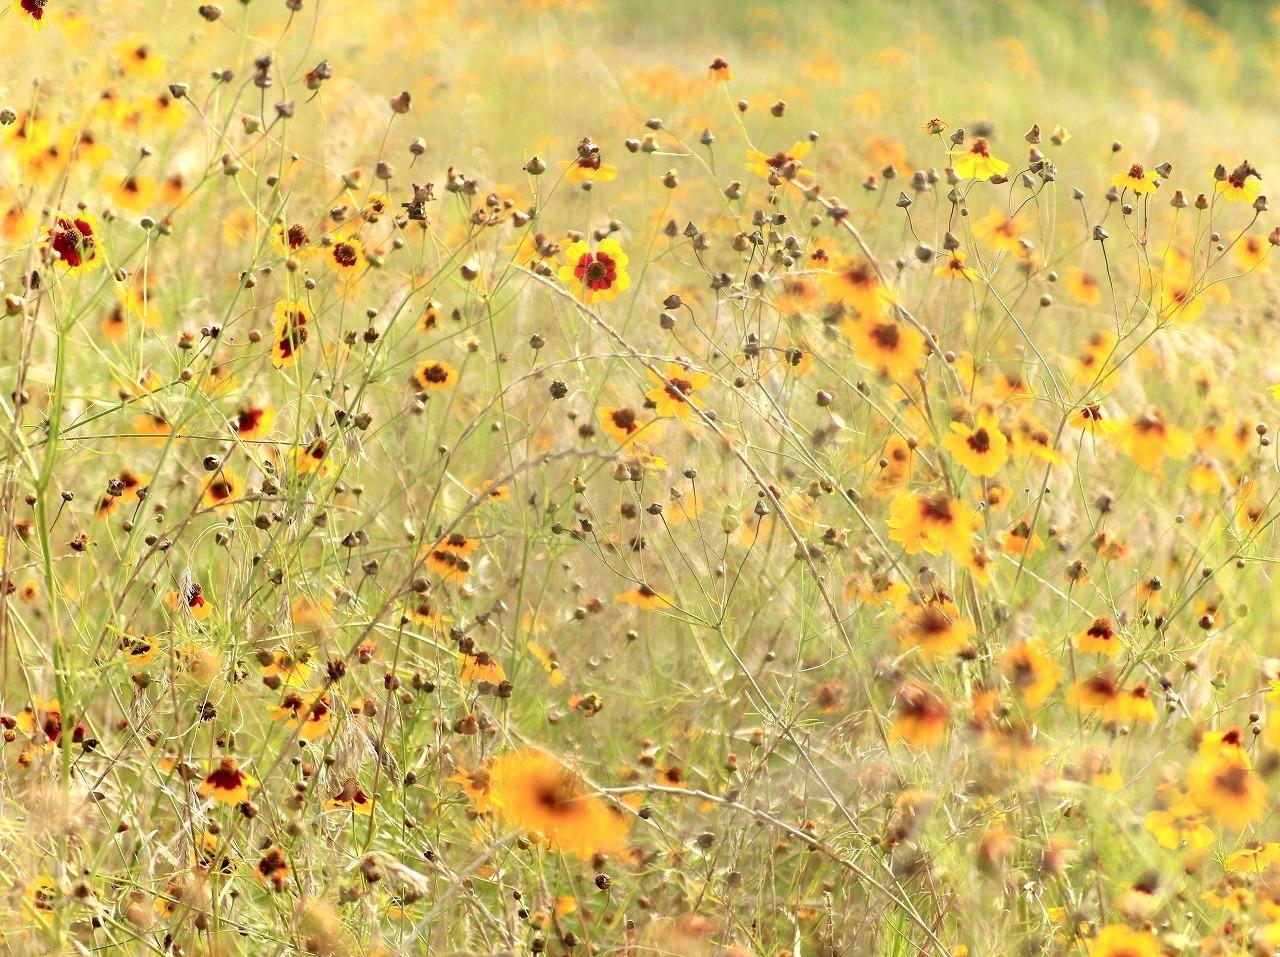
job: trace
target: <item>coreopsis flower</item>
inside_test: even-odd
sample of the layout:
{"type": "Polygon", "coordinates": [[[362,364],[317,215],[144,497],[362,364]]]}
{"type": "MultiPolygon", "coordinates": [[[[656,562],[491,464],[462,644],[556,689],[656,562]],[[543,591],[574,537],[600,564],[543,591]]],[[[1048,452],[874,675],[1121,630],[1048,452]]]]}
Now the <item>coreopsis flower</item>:
{"type": "Polygon", "coordinates": [[[818,272],[818,283],[829,300],[841,303],[859,316],[875,319],[883,316],[887,307],[894,303],[892,292],[883,282],[871,263],[859,257],[845,257],[818,272]]]}
{"type": "Polygon", "coordinates": [[[124,74],[132,78],[155,80],[163,74],[165,66],[165,59],[157,54],[145,37],[135,34],[114,45],[113,51],[124,74]]]}
{"type": "Polygon", "coordinates": [[[1083,714],[1096,716],[1106,724],[1112,724],[1123,720],[1126,714],[1127,696],[1125,691],[1118,685],[1114,676],[1108,672],[1100,672],[1078,682],[1068,693],[1068,698],[1083,714]]]}
{"type": "Polygon", "coordinates": [[[295,364],[298,351],[308,339],[310,334],[308,324],[311,317],[309,306],[299,301],[281,301],[276,306],[274,314],[276,320],[272,353],[272,362],[275,368],[286,368],[295,364]]]}
{"type": "Polygon", "coordinates": [[[988,410],[982,410],[977,414],[973,428],[958,422],[951,422],[951,433],[943,439],[942,444],[958,464],[971,474],[978,477],[993,477],[1008,460],[1008,442],[994,413],[988,410]]]}
{"type": "Polygon", "coordinates": [[[812,142],[796,141],[787,151],[780,151],[770,155],[754,149],[748,151],[747,170],[763,178],[774,176],[784,180],[794,180],[803,165],[803,161],[811,152],[812,142]]]}
{"type": "Polygon", "coordinates": [[[626,269],[629,259],[615,239],[607,238],[600,242],[595,252],[591,252],[585,241],[577,241],[564,250],[565,265],[559,269],[559,278],[568,285],[574,296],[587,305],[614,299],[629,287],[630,278],[626,269]]]}
{"type": "Polygon", "coordinates": [[[1114,659],[1122,645],[1113,621],[1108,616],[1099,616],[1094,619],[1086,630],[1077,635],[1075,639],[1077,650],[1082,653],[1098,653],[1114,659]]]}
{"type": "Polygon", "coordinates": [[[184,610],[196,621],[203,620],[211,615],[214,609],[212,603],[205,597],[202,586],[197,582],[166,593],[164,602],[171,612],[178,613],[184,610]]]}
{"type": "Polygon", "coordinates": [[[232,471],[224,467],[211,475],[207,480],[202,491],[202,501],[206,507],[215,508],[228,508],[243,496],[243,481],[232,471]]]}
{"type": "Polygon", "coordinates": [[[1020,249],[1020,236],[1025,227],[1014,217],[1009,216],[1002,208],[993,207],[985,217],[973,223],[973,230],[975,237],[985,240],[993,249],[1004,252],[1015,253],[1020,249]]]}
{"type": "Polygon", "coordinates": [[[325,260],[328,266],[340,275],[350,277],[362,266],[367,262],[363,245],[358,238],[352,236],[345,238],[338,239],[326,249],[325,260]]]}
{"type": "Polygon", "coordinates": [[[63,727],[63,714],[59,699],[42,700],[38,696],[33,698],[32,703],[16,716],[17,727],[28,734],[36,746],[46,750],[52,749],[59,742],[63,727]]]}
{"type": "Polygon", "coordinates": [[[611,437],[621,444],[625,444],[631,441],[640,431],[645,424],[639,418],[635,410],[628,408],[601,407],[597,410],[602,429],[611,437]]]}
{"type": "Polygon", "coordinates": [[[51,250],[56,260],[66,271],[68,275],[76,275],[100,267],[103,261],[100,246],[99,228],[96,218],[84,211],[71,214],[56,214],[52,225],[43,228],[45,247],[51,250]]]}
{"type": "Polygon", "coordinates": [[[599,148],[593,143],[590,137],[585,137],[577,147],[578,157],[573,160],[559,162],[558,166],[566,170],[565,177],[569,182],[577,184],[589,181],[594,182],[609,182],[615,179],[618,171],[615,166],[603,163],[599,148]]]}
{"type": "Polygon", "coordinates": [[[659,384],[646,394],[646,398],[653,402],[660,416],[672,416],[683,421],[691,417],[693,408],[689,397],[695,392],[708,386],[711,380],[709,374],[696,370],[684,363],[668,363],[664,379],[651,371],[650,377],[659,384]]]}
{"type": "Polygon", "coordinates": [[[1128,189],[1138,194],[1154,193],[1157,189],[1161,179],[1160,174],[1154,170],[1147,170],[1141,163],[1134,163],[1126,170],[1113,176],[1110,182],[1116,187],[1122,189],[1128,189]]]}
{"type": "Polygon", "coordinates": [[[732,81],[734,77],[729,63],[724,59],[720,57],[715,57],[708,68],[707,77],[711,81],[719,83],[726,83],[732,81]]]}
{"type": "Polygon", "coordinates": [[[547,673],[552,687],[557,687],[563,684],[566,679],[554,649],[545,649],[536,643],[531,641],[526,646],[528,650],[539,662],[547,673]]]}
{"type": "Polygon", "coordinates": [[[272,651],[263,650],[258,653],[258,659],[262,669],[262,676],[264,683],[271,682],[270,687],[278,687],[282,685],[295,688],[305,686],[313,669],[310,652],[304,651],[293,653],[283,649],[272,651]]]}
{"type": "Polygon", "coordinates": [[[1161,957],[1163,951],[1156,935],[1147,930],[1134,930],[1125,925],[1117,924],[1103,927],[1094,938],[1088,942],[1088,957],[1161,957]]]}
{"type": "Polygon", "coordinates": [[[1109,363],[1114,354],[1118,340],[1113,332],[1099,331],[1092,334],[1081,356],[1072,363],[1073,376],[1080,386],[1089,386],[1102,379],[1103,375],[1110,370],[1109,363]]]}
{"type": "Polygon", "coordinates": [[[541,231],[537,231],[531,236],[523,236],[517,244],[503,248],[513,254],[513,263],[518,266],[533,268],[540,266],[558,268],[562,250],[560,245],[541,231]]]}
{"type": "Polygon", "coordinates": [[[500,502],[509,501],[511,497],[511,489],[509,485],[497,485],[491,480],[486,480],[480,487],[475,490],[477,495],[481,495],[492,502],[500,502]]]}
{"type": "Polygon", "coordinates": [[[631,605],[644,610],[654,610],[675,607],[675,602],[671,597],[645,584],[641,584],[632,590],[618,594],[615,598],[620,602],[631,605]]]}
{"type": "Polygon", "coordinates": [[[429,391],[434,391],[452,387],[459,381],[460,375],[459,371],[449,363],[441,360],[426,360],[419,365],[413,375],[414,381],[422,388],[429,391]]]}
{"type": "Polygon", "coordinates": [[[48,11],[48,0],[13,0],[12,7],[13,11],[26,21],[36,30],[41,30],[47,21],[48,11]]]}
{"type": "Polygon", "coordinates": [[[932,117],[923,124],[922,129],[926,132],[932,135],[940,135],[951,125],[943,119],[936,117],[932,117]]]}
{"type": "Polygon", "coordinates": [[[155,181],[150,177],[132,173],[124,177],[111,175],[103,176],[100,180],[101,189],[109,195],[115,204],[136,212],[145,212],[154,201],[158,192],[155,181]]]}
{"type": "Polygon", "coordinates": [[[1172,850],[1185,846],[1198,850],[1208,847],[1215,839],[1215,833],[1207,826],[1205,813],[1184,796],[1180,796],[1171,802],[1167,810],[1153,810],[1145,816],[1144,825],[1162,847],[1172,850]]]}
{"type": "Polygon", "coordinates": [[[1235,873],[1260,873],[1280,861],[1280,843],[1251,840],[1245,846],[1228,857],[1226,863],[1227,871],[1235,873]]]}
{"type": "Polygon", "coordinates": [[[929,659],[950,657],[969,645],[974,626],[961,616],[957,607],[950,599],[942,597],[916,606],[901,616],[895,624],[894,633],[905,650],[917,650],[922,657],[929,659]]]}
{"type": "Polygon", "coordinates": [[[986,138],[978,137],[968,146],[949,151],[953,158],[952,167],[956,175],[961,179],[989,179],[994,176],[1002,176],[1008,172],[1010,164],[991,155],[989,142],[986,138]]]}
{"type": "Polygon", "coordinates": [[[1075,410],[1068,419],[1068,425],[1074,428],[1089,432],[1092,436],[1105,438],[1120,431],[1121,426],[1112,420],[1106,418],[1100,405],[1096,403],[1089,403],[1075,410]]]}
{"type": "Polygon", "coordinates": [[[1219,180],[1215,174],[1215,192],[1221,193],[1227,201],[1253,203],[1261,194],[1260,172],[1248,161],[1244,160],[1232,172],[1219,180]]]}
{"type": "Polygon", "coordinates": [[[1032,638],[1013,644],[1006,648],[1000,660],[1000,672],[1029,709],[1038,709],[1056,688],[1061,676],[1061,671],[1055,659],[1049,655],[1039,639],[1032,638]]]}
{"type": "Polygon", "coordinates": [[[1029,558],[1036,552],[1044,549],[1044,542],[1032,529],[1029,517],[1020,518],[1016,524],[1001,537],[1001,548],[1005,553],[1023,558],[1029,558]]]}
{"type": "Polygon", "coordinates": [[[888,317],[878,318],[866,316],[856,321],[845,323],[844,328],[849,338],[855,356],[879,372],[893,379],[909,378],[918,371],[927,353],[925,339],[917,329],[888,317]]]}
{"type": "Polygon", "coordinates": [[[324,734],[329,729],[332,713],[329,692],[317,692],[305,695],[294,689],[286,691],[279,705],[273,708],[270,716],[273,721],[283,720],[289,730],[299,729],[299,737],[303,740],[312,740],[324,734]]]}
{"type": "Polygon", "coordinates": [[[252,403],[246,403],[239,406],[229,421],[231,427],[242,441],[253,441],[261,438],[269,433],[275,416],[274,406],[268,405],[259,406],[252,403]]]}
{"type": "Polygon", "coordinates": [[[235,758],[224,757],[219,760],[217,767],[207,775],[199,789],[200,797],[212,797],[215,802],[232,805],[241,804],[249,800],[248,790],[259,786],[259,782],[240,768],[235,758]]]}
{"type": "Polygon", "coordinates": [[[1261,818],[1267,811],[1266,786],[1254,773],[1243,749],[1236,749],[1240,752],[1236,756],[1222,750],[1208,757],[1198,757],[1187,770],[1185,780],[1188,797],[1200,809],[1226,827],[1241,828],[1261,818]]]}
{"type": "Polygon", "coordinates": [[[901,543],[908,554],[926,553],[936,555],[946,552],[959,559],[968,551],[975,526],[975,515],[964,502],[940,492],[932,495],[904,494],[895,499],[890,507],[889,530],[888,536],[891,540],[901,543]]]}
{"type": "Polygon", "coordinates": [[[906,601],[912,590],[906,585],[892,578],[887,572],[877,571],[868,576],[855,575],[847,582],[843,598],[847,601],[855,598],[862,603],[877,606],[887,605],[900,610],[906,607],[906,601]]]}
{"type": "Polygon", "coordinates": [[[284,852],[280,848],[272,847],[267,849],[255,867],[253,874],[262,883],[277,892],[283,892],[291,883],[291,868],[284,852]]]}
{"type": "Polygon", "coordinates": [[[330,443],[323,436],[316,436],[308,441],[307,445],[293,449],[293,462],[295,470],[300,476],[314,472],[320,475],[327,474],[328,454],[330,450],[330,443]]]}
{"type": "Polygon", "coordinates": [[[123,469],[108,481],[107,491],[100,496],[94,515],[100,520],[115,512],[121,502],[137,502],[141,500],[140,492],[148,486],[151,479],[149,475],[135,473],[128,469],[123,469]]]}
{"type": "Polygon", "coordinates": [[[495,809],[504,824],[528,834],[539,834],[553,850],[581,858],[620,850],[629,830],[629,820],[593,793],[582,777],[545,751],[527,749],[499,756],[490,767],[491,792],[495,809]]]}
{"type": "Polygon", "coordinates": [[[352,777],[344,779],[337,793],[328,800],[325,806],[325,811],[334,811],[345,810],[358,815],[371,815],[375,800],[365,793],[356,779],[352,777]]]}
{"type": "Polygon", "coordinates": [[[501,665],[486,651],[481,650],[473,653],[459,653],[459,659],[462,664],[460,675],[460,681],[467,684],[485,681],[496,684],[506,680],[505,672],[501,665]]]}
{"type": "Polygon", "coordinates": [[[1184,430],[1168,424],[1160,410],[1153,406],[1147,408],[1142,415],[1133,420],[1120,431],[1123,450],[1145,471],[1153,471],[1164,458],[1180,459],[1185,458],[1192,448],[1192,439],[1184,430]]]}
{"type": "Polygon", "coordinates": [[[1096,277],[1074,266],[1067,266],[1063,272],[1062,280],[1065,287],[1076,301],[1085,306],[1093,306],[1101,302],[1102,296],[1101,284],[1096,277]]]}
{"type": "Polygon", "coordinates": [[[954,249],[947,253],[945,262],[934,270],[935,275],[945,278],[962,278],[970,282],[981,277],[978,271],[966,264],[965,255],[961,249],[954,249]]]}
{"type": "Polygon", "coordinates": [[[305,224],[295,222],[287,225],[282,222],[277,222],[272,228],[273,248],[277,254],[301,259],[316,252],[305,224]]]}
{"type": "Polygon", "coordinates": [[[896,709],[892,724],[893,732],[911,744],[922,747],[937,745],[946,734],[950,713],[945,702],[936,691],[919,682],[907,681],[900,687],[897,694],[896,709]]]}
{"type": "Polygon", "coordinates": [[[492,794],[492,778],[488,769],[483,767],[470,772],[458,765],[454,774],[447,778],[449,782],[461,785],[465,794],[472,800],[475,813],[484,814],[494,810],[494,802],[492,794]]]}

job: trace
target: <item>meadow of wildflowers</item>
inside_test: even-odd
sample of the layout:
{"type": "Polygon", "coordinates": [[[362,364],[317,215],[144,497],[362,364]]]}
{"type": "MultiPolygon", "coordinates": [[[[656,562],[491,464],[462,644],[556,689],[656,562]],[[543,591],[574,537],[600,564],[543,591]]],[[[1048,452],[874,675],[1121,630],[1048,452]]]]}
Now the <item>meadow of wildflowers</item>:
{"type": "Polygon", "coordinates": [[[683,957],[1272,955],[1280,949],[1280,613],[1273,611],[1280,369],[1268,186],[1280,171],[1270,113],[1280,73],[1280,16],[1266,3],[1103,0],[1073,5],[606,0],[394,0],[374,8],[345,0],[13,0],[0,22],[0,650],[0,948],[12,955],[671,955],[683,957]]]}

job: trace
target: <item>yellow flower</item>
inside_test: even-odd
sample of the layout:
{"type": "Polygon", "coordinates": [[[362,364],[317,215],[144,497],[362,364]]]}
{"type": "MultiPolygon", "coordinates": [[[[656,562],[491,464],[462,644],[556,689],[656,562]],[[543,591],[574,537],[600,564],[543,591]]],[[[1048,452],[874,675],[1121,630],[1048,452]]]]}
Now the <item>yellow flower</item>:
{"type": "Polygon", "coordinates": [[[1150,406],[1142,415],[1135,419],[1123,429],[1121,438],[1124,450],[1144,471],[1153,471],[1165,457],[1182,460],[1190,452],[1192,444],[1191,438],[1184,430],[1168,425],[1159,409],[1150,406]]]}
{"type": "Polygon", "coordinates": [[[1000,428],[998,420],[992,412],[984,410],[978,413],[973,429],[958,422],[951,422],[952,433],[943,439],[942,443],[958,464],[971,474],[978,477],[993,477],[1008,460],[1008,440],[1000,428]]]}
{"type": "Polygon", "coordinates": [[[936,556],[948,551],[953,557],[962,558],[969,548],[975,525],[975,515],[963,501],[951,498],[944,493],[928,496],[907,493],[896,498],[890,507],[889,539],[903,544],[907,554],[928,553],[936,556]]]}
{"type": "Polygon", "coordinates": [[[1253,203],[1261,194],[1261,184],[1259,171],[1246,160],[1236,167],[1231,173],[1220,179],[1217,176],[1217,170],[1214,171],[1215,183],[1215,191],[1221,193],[1228,201],[1253,203]]]}
{"type": "Polygon", "coordinates": [[[456,385],[459,380],[459,372],[449,363],[438,360],[427,360],[420,364],[414,373],[414,379],[421,388],[432,391],[448,388],[456,385]]]}
{"type": "Polygon", "coordinates": [[[934,270],[935,275],[946,278],[962,278],[969,281],[979,278],[980,274],[974,269],[966,264],[963,251],[959,249],[949,251],[946,263],[934,270]]]}
{"type": "Polygon", "coordinates": [[[846,323],[844,328],[850,339],[855,356],[891,378],[900,379],[910,377],[919,369],[927,353],[924,337],[912,326],[900,323],[893,319],[866,317],[857,321],[846,323]]]}
{"type": "Polygon", "coordinates": [[[559,278],[567,284],[575,296],[587,305],[614,299],[629,287],[630,277],[626,269],[629,259],[616,240],[609,238],[600,242],[594,254],[583,240],[572,244],[564,251],[566,264],[559,269],[559,278]]]}
{"type": "Polygon", "coordinates": [[[780,151],[771,155],[755,150],[748,150],[747,170],[766,179],[773,175],[786,180],[793,180],[803,165],[802,161],[811,152],[812,144],[808,142],[796,141],[788,151],[780,151]]]}
{"type": "Polygon", "coordinates": [[[705,388],[712,381],[707,373],[697,371],[682,363],[669,363],[666,370],[666,378],[664,379],[651,372],[651,377],[660,384],[646,394],[646,398],[653,402],[660,416],[673,416],[681,420],[688,420],[692,415],[691,395],[698,390],[705,388]]]}
{"type": "Polygon", "coordinates": [[[56,260],[71,276],[98,268],[103,263],[97,219],[88,213],[78,212],[74,214],[59,214],[54,217],[54,224],[43,228],[45,246],[53,253],[56,260]]]}
{"type": "Polygon", "coordinates": [[[1061,671],[1055,659],[1048,654],[1040,640],[1033,638],[1013,644],[1006,649],[1000,660],[1000,672],[1023,700],[1027,707],[1033,709],[1040,707],[1058,685],[1061,671]]]}
{"type": "Polygon", "coordinates": [[[1008,172],[1009,164],[992,156],[990,152],[988,140],[980,137],[975,139],[969,147],[949,151],[955,158],[952,163],[955,174],[962,179],[989,179],[994,176],[1001,176],[1008,172]]]}
{"type": "Polygon", "coordinates": [[[1120,189],[1129,189],[1134,192],[1140,194],[1154,193],[1158,187],[1161,177],[1155,170],[1146,170],[1142,164],[1134,163],[1126,171],[1119,173],[1112,177],[1111,184],[1120,189]]]}
{"type": "Polygon", "coordinates": [[[1149,931],[1135,931],[1125,925],[1110,925],[1101,929],[1095,937],[1089,942],[1088,957],[1160,957],[1162,951],[1157,937],[1149,931]]]}
{"type": "Polygon", "coordinates": [[[213,797],[215,802],[236,805],[248,801],[248,789],[260,786],[258,781],[240,769],[236,760],[230,757],[223,757],[216,768],[204,780],[199,789],[199,794],[203,797],[213,797]]]}
{"type": "Polygon", "coordinates": [[[616,597],[618,601],[646,610],[651,610],[674,607],[675,603],[671,597],[652,588],[646,584],[642,584],[630,591],[618,594],[616,597]]]}

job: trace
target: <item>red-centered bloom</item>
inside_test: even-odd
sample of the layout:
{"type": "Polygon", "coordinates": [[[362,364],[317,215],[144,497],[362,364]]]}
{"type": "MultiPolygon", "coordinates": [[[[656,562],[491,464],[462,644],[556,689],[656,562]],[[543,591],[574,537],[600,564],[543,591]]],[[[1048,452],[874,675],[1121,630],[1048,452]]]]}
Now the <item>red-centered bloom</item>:
{"type": "Polygon", "coordinates": [[[310,313],[305,303],[299,302],[280,302],[275,309],[276,326],[272,354],[273,365],[277,368],[287,368],[295,363],[298,350],[309,338],[308,322],[310,313]]]}
{"type": "Polygon", "coordinates": [[[46,21],[47,13],[46,9],[48,0],[13,0],[12,9],[26,20],[37,30],[42,29],[46,21]]]}
{"type": "Polygon", "coordinates": [[[733,74],[729,62],[720,57],[715,57],[708,68],[708,79],[714,82],[726,83],[733,80],[733,74]]]}
{"type": "Polygon", "coordinates": [[[199,789],[199,794],[203,797],[213,797],[215,802],[234,805],[243,803],[248,800],[248,789],[259,785],[258,781],[240,769],[236,760],[230,757],[225,757],[219,760],[218,765],[205,779],[199,789]]]}
{"type": "Polygon", "coordinates": [[[575,296],[587,305],[612,300],[629,287],[630,277],[626,270],[629,260],[616,240],[610,238],[601,241],[595,253],[591,252],[586,243],[581,241],[571,244],[564,252],[566,263],[559,271],[559,276],[570,288],[575,296]]]}
{"type": "Polygon", "coordinates": [[[68,275],[76,275],[99,267],[102,263],[99,246],[98,225],[94,217],[86,213],[77,213],[73,215],[57,214],[52,225],[44,228],[45,244],[52,252],[58,261],[67,271],[68,275]]]}

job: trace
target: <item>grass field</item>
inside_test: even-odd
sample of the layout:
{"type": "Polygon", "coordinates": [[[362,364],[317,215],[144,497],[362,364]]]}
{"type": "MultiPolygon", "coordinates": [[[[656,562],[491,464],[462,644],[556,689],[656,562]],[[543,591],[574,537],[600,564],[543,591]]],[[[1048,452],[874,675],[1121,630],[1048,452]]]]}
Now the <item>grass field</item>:
{"type": "Polygon", "coordinates": [[[0,936],[6,953],[228,955],[570,954],[699,957],[1271,955],[1280,947],[1280,614],[1273,610],[1280,358],[1271,254],[1280,230],[1265,198],[1276,167],[1280,16],[1266,3],[763,2],[614,0],[136,2],[17,1],[0,16],[0,516],[0,936]]]}

